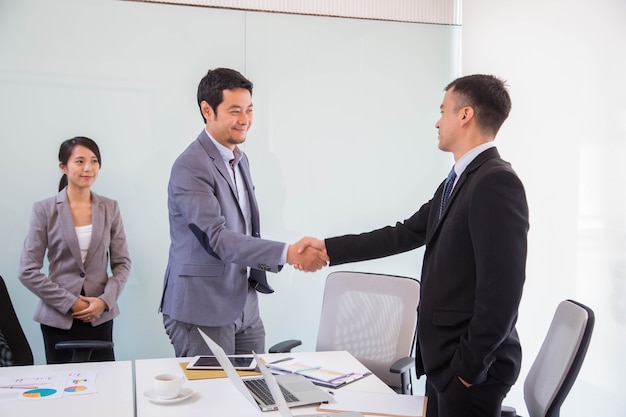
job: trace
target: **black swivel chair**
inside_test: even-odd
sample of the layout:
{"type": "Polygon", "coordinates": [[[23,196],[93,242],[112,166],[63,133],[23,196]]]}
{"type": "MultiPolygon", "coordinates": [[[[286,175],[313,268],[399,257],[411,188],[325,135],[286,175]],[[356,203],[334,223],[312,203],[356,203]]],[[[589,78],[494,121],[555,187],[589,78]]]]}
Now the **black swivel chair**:
{"type": "Polygon", "coordinates": [[[74,340],[72,341],[67,341],[57,342],[54,347],[58,350],[68,349],[72,350],[72,357],[71,362],[87,362],[90,360],[93,350],[110,349],[114,348],[114,343],[110,341],[92,340],[74,340]]]}
{"type": "Polygon", "coordinates": [[[4,337],[7,346],[10,351],[10,361],[6,364],[15,365],[33,365],[34,361],[32,351],[17,317],[6,286],[3,278],[0,275],[0,330],[4,337]]]}
{"type": "MultiPolygon", "coordinates": [[[[33,365],[34,362],[31,348],[20,324],[16,314],[3,278],[0,275],[0,328],[12,357],[11,361],[11,365],[33,365]]],[[[96,340],[61,341],[55,345],[56,349],[72,349],[72,357],[71,362],[84,362],[89,361],[92,351],[100,349],[113,349],[113,342],[96,340]]]]}
{"type": "MultiPolygon", "coordinates": [[[[560,303],[557,308],[547,334],[526,378],[524,384],[524,397],[529,417],[559,417],[561,407],[578,375],[586,354],[590,342],[595,320],[594,312],[588,307],[573,300],[565,300],[560,303]]],[[[504,406],[502,410],[501,417],[519,417],[514,408],[504,406]]]]}

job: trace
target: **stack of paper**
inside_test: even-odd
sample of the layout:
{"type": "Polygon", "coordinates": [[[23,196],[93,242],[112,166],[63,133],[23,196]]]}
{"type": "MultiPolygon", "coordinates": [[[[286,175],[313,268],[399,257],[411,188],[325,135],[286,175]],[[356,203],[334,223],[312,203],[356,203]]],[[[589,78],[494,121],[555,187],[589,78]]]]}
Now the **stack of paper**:
{"type": "Polygon", "coordinates": [[[290,373],[299,374],[309,379],[315,384],[330,387],[336,388],[357,380],[369,375],[369,373],[365,374],[346,370],[331,369],[315,364],[305,363],[296,359],[289,358],[281,361],[267,363],[267,367],[274,373],[290,373]]]}
{"type": "Polygon", "coordinates": [[[369,414],[404,417],[422,417],[426,415],[427,398],[422,396],[407,395],[403,395],[392,393],[380,393],[338,390],[334,392],[334,401],[327,403],[323,403],[318,406],[318,411],[355,411],[364,414],[369,414]]]}

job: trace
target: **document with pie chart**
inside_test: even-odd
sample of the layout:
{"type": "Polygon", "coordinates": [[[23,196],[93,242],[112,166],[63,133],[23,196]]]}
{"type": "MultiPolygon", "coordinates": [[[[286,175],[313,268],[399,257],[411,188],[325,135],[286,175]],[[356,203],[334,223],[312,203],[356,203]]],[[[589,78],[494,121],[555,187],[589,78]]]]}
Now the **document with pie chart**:
{"type": "Polygon", "coordinates": [[[10,377],[0,378],[0,401],[5,400],[16,400],[33,401],[47,399],[61,398],[65,396],[88,394],[97,392],[95,383],[96,377],[96,372],[90,371],[82,371],[80,372],[70,372],[48,373],[40,375],[31,375],[20,377],[10,377]]]}
{"type": "Polygon", "coordinates": [[[89,394],[97,392],[95,383],[96,379],[96,372],[90,371],[84,371],[80,372],[73,372],[67,375],[67,378],[64,389],[64,395],[70,396],[75,395],[89,394]]]}

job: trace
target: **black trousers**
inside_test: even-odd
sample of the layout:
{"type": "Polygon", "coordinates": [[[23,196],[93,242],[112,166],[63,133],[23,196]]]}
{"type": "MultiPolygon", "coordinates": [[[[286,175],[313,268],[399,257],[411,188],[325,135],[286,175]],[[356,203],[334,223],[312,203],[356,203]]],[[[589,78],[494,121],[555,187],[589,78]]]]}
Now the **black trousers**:
{"type": "Polygon", "coordinates": [[[426,416],[431,417],[500,417],[502,403],[511,386],[496,380],[488,378],[484,383],[474,385],[468,388],[459,381],[455,376],[442,391],[438,391],[426,380],[426,395],[428,398],[426,416]]]}
{"type": "MultiPolygon", "coordinates": [[[[80,340],[93,340],[112,341],[113,329],[113,319],[97,326],[93,326],[89,323],[74,319],[71,329],[65,330],[41,324],[41,328],[44,342],[47,363],[50,364],[71,362],[72,356],[72,350],[67,349],[59,350],[55,348],[56,343],[61,341],[80,340]]],[[[100,350],[94,350],[91,355],[90,361],[115,361],[113,349],[102,349],[100,350]]]]}

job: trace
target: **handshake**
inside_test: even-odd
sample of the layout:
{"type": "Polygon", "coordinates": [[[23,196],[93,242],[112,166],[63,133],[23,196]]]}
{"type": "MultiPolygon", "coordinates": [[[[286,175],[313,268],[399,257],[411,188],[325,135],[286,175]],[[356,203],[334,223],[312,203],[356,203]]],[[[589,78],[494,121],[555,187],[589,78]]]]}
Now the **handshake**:
{"type": "Polygon", "coordinates": [[[288,246],[287,262],[295,268],[301,271],[308,272],[314,272],[327,265],[330,260],[327,253],[324,241],[313,237],[305,237],[297,242],[288,246]]]}

